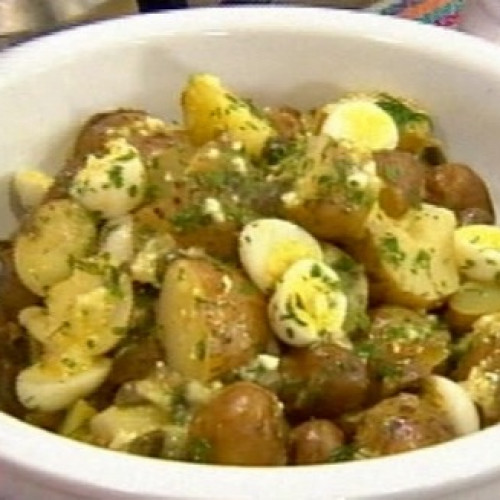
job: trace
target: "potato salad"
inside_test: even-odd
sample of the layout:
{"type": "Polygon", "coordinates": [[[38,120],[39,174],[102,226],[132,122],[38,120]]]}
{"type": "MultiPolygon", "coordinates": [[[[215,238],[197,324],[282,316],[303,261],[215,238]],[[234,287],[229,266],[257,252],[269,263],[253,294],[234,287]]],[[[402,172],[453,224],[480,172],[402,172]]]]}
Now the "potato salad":
{"type": "Polygon", "coordinates": [[[123,108],[103,111],[85,120],[54,178],[36,169],[17,172],[13,179],[14,198],[20,212],[19,226],[9,240],[0,242],[0,409],[28,423],[75,440],[118,451],[162,459],[224,465],[291,466],[350,461],[396,454],[443,443],[500,422],[500,234],[487,186],[474,168],[452,157],[434,130],[432,113],[408,97],[380,91],[346,93],[308,110],[256,103],[210,73],[190,75],[180,95],[181,122],[156,117],[144,110],[123,108]]]}

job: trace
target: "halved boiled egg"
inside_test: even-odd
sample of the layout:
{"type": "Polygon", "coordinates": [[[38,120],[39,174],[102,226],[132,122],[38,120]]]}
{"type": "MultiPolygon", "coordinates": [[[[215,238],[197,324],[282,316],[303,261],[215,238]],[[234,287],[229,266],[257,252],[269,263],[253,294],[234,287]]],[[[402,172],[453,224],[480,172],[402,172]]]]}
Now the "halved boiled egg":
{"type": "Polygon", "coordinates": [[[120,138],[110,141],[107,145],[107,153],[99,157],[90,154],[84,166],[76,175],[70,188],[71,195],[90,211],[97,212],[107,219],[122,216],[129,212],[141,203],[145,194],[146,182],[146,169],[139,155],[138,150],[124,139],[120,138]]]}
{"type": "Polygon", "coordinates": [[[248,224],[242,229],[239,238],[239,248],[240,260],[251,279],[263,292],[270,292],[277,281],[292,264],[301,259],[307,258],[322,260],[323,254],[319,242],[305,230],[299,226],[285,220],[270,218],[266,219],[259,219],[248,224]]]}
{"type": "Polygon", "coordinates": [[[399,141],[399,131],[394,119],[386,111],[376,104],[375,100],[369,96],[353,96],[328,105],[324,108],[325,118],[322,124],[320,132],[338,140],[346,141],[359,148],[374,151],[385,149],[394,149],[399,141]]]}
{"type": "Polygon", "coordinates": [[[334,270],[321,261],[313,259],[301,259],[293,264],[284,274],[276,285],[276,289],[269,302],[269,316],[271,325],[276,335],[287,344],[297,346],[304,346],[316,342],[337,342],[344,345],[351,344],[342,328],[347,310],[347,298],[342,290],[340,278],[334,270]]]}
{"type": "Polygon", "coordinates": [[[424,389],[427,393],[448,417],[453,428],[458,436],[466,435],[480,430],[480,420],[478,411],[471,397],[465,388],[461,385],[445,377],[437,375],[431,375],[424,380],[424,389]]]}

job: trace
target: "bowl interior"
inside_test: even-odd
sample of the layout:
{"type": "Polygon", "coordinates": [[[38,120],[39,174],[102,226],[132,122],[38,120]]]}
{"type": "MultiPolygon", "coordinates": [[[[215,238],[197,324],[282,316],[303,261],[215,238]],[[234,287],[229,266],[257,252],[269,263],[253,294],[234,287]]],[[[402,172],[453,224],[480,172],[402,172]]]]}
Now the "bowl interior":
{"type": "MultiPolygon", "coordinates": [[[[479,169],[490,185],[494,198],[500,201],[500,181],[495,171],[500,154],[498,135],[500,128],[500,49],[463,34],[374,15],[330,10],[273,7],[261,8],[201,9],[194,11],[135,16],[58,33],[0,54],[0,149],[1,153],[0,224],[3,238],[14,228],[9,192],[9,177],[16,169],[41,168],[54,172],[59,168],[81,122],[95,112],[118,107],[138,107],[164,118],[179,117],[179,93],[189,75],[194,72],[211,72],[221,77],[228,85],[261,104],[286,104],[306,108],[322,104],[348,91],[382,90],[416,99],[435,117],[435,124],[452,161],[466,162],[479,169]]],[[[417,489],[454,488],[469,476],[492,472],[499,462],[489,450],[488,441],[500,434],[497,428],[434,449],[364,463],[306,468],[263,470],[161,463],[100,450],[52,436],[0,415],[1,461],[19,469],[25,467],[42,480],[54,471],[67,479],[67,485],[88,483],[115,491],[119,498],[139,493],[144,498],[232,498],[268,498],[269,492],[292,499],[319,498],[316,487],[327,488],[328,497],[385,498],[402,493],[408,500],[417,489]],[[54,452],[44,456],[51,446],[54,452]],[[188,480],[195,473],[196,482],[188,480]]]]}

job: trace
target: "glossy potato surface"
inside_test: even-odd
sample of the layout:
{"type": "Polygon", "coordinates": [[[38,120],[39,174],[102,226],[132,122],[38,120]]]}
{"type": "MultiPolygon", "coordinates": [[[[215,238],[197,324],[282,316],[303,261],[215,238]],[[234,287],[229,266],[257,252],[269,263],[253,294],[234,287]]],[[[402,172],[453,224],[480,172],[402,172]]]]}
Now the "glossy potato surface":
{"type": "Polygon", "coordinates": [[[228,371],[247,362],[265,347],[270,335],[264,298],[240,272],[229,267],[225,267],[203,259],[179,259],[169,266],[165,274],[158,306],[158,315],[159,335],[165,349],[168,363],[175,370],[186,376],[203,381],[208,381],[221,376],[228,371]]]}

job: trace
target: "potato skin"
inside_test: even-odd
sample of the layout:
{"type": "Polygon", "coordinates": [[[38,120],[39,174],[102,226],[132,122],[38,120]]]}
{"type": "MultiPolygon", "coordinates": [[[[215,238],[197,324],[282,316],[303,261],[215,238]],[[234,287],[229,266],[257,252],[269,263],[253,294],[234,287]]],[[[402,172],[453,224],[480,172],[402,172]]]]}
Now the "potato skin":
{"type": "Polygon", "coordinates": [[[327,241],[342,242],[347,238],[358,239],[364,235],[367,220],[378,195],[378,184],[370,180],[363,186],[348,181],[358,175],[366,175],[363,171],[363,166],[367,160],[336,143],[326,136],[307,138],[305,149],[297,159],[300,167],[292,171],[296,178],[291,192],[295,199],[290,202],[284,201],[283,208],[284,216],[302,226],[316,237],[327,241]]]}
{"type": "Polygon", "coordinates": [[[434,319],[410,309],[394,306],[382,306],[371,311],[371,327],[368,333],[365,347],[368,353],[368,365],[371,381],[371,398],[377,398],[390,396],[405,388],[414,386],[425,377],[429,375],[450,356],[450,334],[446,328],[434,319]]]}
{"type": "Polygon", "coordinates": [[[249,361],[264,348],[271,337],[270,329],[268,325],[266,303],[264,297],[241,272],[234,268],[204,259],[179,259],[169,266],[166,271],[159,301],[157,318],[160,329],[159,335],[165,349],[168,364],[183,375],[205,381],[212,380],[249,361]]]}
{"type": "Polygon", "coordinates": [[[106,152],[106,145],[111,139],[124,138],[132,145],[137,148],[142,159],[147,163],[178,142],[183,133],[170,127],[166,123],[163,128],[160,121],[142,110],[130,109],[117,109],[95,114],[90,117],[83,125],[77,137],[67,160],[62,169],[58,172],[53,185],[47,194],[46,201],[65,197],[69,186],[76,173],[83,167],[86,158],[90,154],[99,156],[106,152]],[[155,127],[148,123],[152,119],[156,121],[155,127]]]}
{"type": "Polygon", "coordinates": [[[379,203],[386,214],[392,217],[398,217],[404,214],[408,209],[419,205],[425,194],[425,165],[417,159],[412,153],[396,150],[391,151],[380,151],[374,152],[374,159],[376,163],[378,175],[384,180],[385,184],[380,193],[379,198],[379,203]]]}
{"type": "Polygon", "coordinates": [[[431,404],[415,395],[406,393],[402,393],[394,397],[384,400],[365,412],[364,417],[358,427],[355,436],[355,443],[362,453],[372,456],[380,456],[396,454],[444,442],[456,437],[451,424],[446,418],[444,414],[431,404]]]}
{"type": "Polygon", "coordinates": [[[292,419],[304,420],[312,417],[332,419],[345,412],[355,410],[361,407],[365,400],[369,383],[366,365],[363,360],[351,351],[335,344],[324,344],[298,349],[293,349],[283,355],[280,361],[279,370],[283,381],[278,395],[284,403],[286,413],[290,415],[292,419]]]}
{"type": "Polygon", "coordinates": [[[289,463],[296,465],[308,465],[326,463],[331,459],[334,451],[342,446],[344,441],[344,435],[341,429],[329,420],[321,419],[307,421],[297,426],[291,430],[289,438],[289,463]]]}
{"type": "Polygon", "coordinates": [[[189,436],[192,453],[198,443],[206,443],[205,457],[198,457],[199,460],[217,464],[255,466],[282,465],[286,464],[285,425],[278,399],[273,393],[251,382],[236,382],[224,388],[195,413],[189,427],[189,436]]]}
{"type": "Polygon", "coordinates": [[[494,223],[494,210],[488,188],[482,179],[476,174],[472,168],[466,165],[457,163],[447,163],[437,166],[428,168],[426,176],[426,201],[436,205],[451,209],[461,218],[461,213],[466,213],[471,209],[479,209],[483,215],[487,214],[490,218],[489,223],[494,223]]]}

